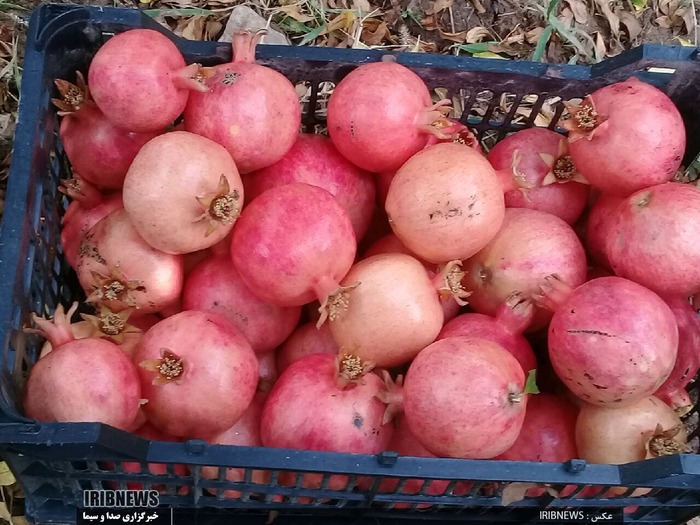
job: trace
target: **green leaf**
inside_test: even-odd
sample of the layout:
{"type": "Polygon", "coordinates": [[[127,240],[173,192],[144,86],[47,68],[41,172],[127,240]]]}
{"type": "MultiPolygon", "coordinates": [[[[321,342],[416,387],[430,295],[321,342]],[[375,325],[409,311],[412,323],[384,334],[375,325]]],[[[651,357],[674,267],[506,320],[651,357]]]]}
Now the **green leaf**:
{"type": "Polygon", "coordinates": [[[548,22],[550,18],[553,15],[555,10],[558,5],[560,0],[550,0],[550,1],[546,14],[546,18],[548,22]]]}
{"type": "Polygon", "coordinates": [[[544,54],[546,46],[551,36],[553,29],[551,25],[547,25],[543,32],[538,40],[532,59],[535,62],[540,62],[544,54]]]}
{"type": "Polygon", "coordinates": [[[634,6],[635,10],[639,11],[643,11],[646,7],[647,3],[647,0],[631,0],[632,5],[634,6]]]}
{"type": "Polygon", "coordinates": [[[327,23],[320,26],[309,31],[300,42],[299,45],[302,46],[307,44],[315,40],[327,27],[327,23]]]}
{"type": "Polygon", "coordinates": [[[502,56],[496,53],[489,51],[486,51],[482,52],[478,52],[473,54],[473,57],[480,58],[486,58],[495,59],[508,60],[508,58],[502,56]]]}
{"type": "Polygon", "coordinates": [[[481,53],[489,51],[489,46],[493,44],[497,44],[499,42],[491,41],[489,42],[485,42],[465,44],[460,44],[455,46],[458,50],[464,51],[471,54],[476,53],[481,53]]]}
{"type": "Polygon", "coordinates": [[[190,8],[185,8],[181,9],[150,9],[142,10],[142,12],[148,16],[152,17],[165,16],[189,16],[206,15],[204,16],[215,14],[211,11],[206,9],[190,8]]]}
{"type": "Polygon", "coordinates": [[[526,394],[539,394],[540,392],[537,386],[536,381],[536,370],[530,370],[528,375],[523,393],[526,394]]]}
{"type": "Polygon", "coordinates": [[[313,30],[304,24],[290,17],[285,17],[280,21],[278,25],[282,28],[294,33],[300,33],[307,34],[313,30]]]}

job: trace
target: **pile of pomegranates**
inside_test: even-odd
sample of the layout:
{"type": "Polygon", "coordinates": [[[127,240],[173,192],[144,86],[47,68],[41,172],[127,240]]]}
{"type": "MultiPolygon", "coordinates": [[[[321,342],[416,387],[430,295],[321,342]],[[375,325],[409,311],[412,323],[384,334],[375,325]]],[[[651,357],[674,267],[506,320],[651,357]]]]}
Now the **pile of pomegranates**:
{"type": "MultiPolygon", "coordinates": [[[[601,88],[568,107],[559,131],[534,127],[511,133],[488,151],[465,125],[451,119],[447,101],[434,102],[424,81],[411,70],[392,61],[360,65],[339,82],[328,103],[328,136],[300,133],[301,109],[293,84],[280,73],[254,62],[260,32],[240,31],[233,40],[233,62],[212,67],[187,64],[174,44],[153,30],[135,29],[115,35],[98,51],[87,72],[73,82],[57,79],[61,142],[74,173],[61,189],[73,199],[63,218],[62,255],[75,270],[93,314],[73,319],[77,305],[60,305],[51,320],[33,316],[34,329],[48,340],[25,385],[25,414],[40,421],[95,421],[159,440],[205,439],[209,443],[370,454],[389,450],[429,457],[561,462],[579,457],[593,463],[618,464],[686,451],[687,437],[681,419],[693,406],[686,387],[700,369],[700,323],[689,298],[700,291],[700,189],[672,181],[685,152],[685,130],[679,111],[662,91],[634,78],[601,88]]],[[[323,488],[345,490],[367,488],[367,480],[337,475],[323,488]]],[[[422,479],[400,485],[390,479],[379,490],[419,491],[422,479]]],[[[304,487],[320,487],[320,474],[304,474],[304,487]]],[[[427,494],[442,494],[449,482],[436,480],[427,494]]],[[[279,484],[297,484],[295,473],[282,473],[279,484]]],[[[243,481],[241,469],[228,469],[228,480],[243,481]]],[[[269,474],[256,472],[252,481],[269,482],[269,474]]],[[[207,467],[204,477],[217,478],[217,468],[207,467]]],[[[453,494],[469,492],[469,486],[458,484],[453,494]]],[[[225,497],[240,498],[240,491],[226,490],[225,497]]]]}

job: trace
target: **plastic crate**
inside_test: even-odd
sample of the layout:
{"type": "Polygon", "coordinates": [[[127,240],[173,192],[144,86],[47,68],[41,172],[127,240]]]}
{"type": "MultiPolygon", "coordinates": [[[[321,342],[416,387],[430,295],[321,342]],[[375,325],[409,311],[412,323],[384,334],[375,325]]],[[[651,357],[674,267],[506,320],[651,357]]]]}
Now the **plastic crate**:
{"type": "MultiPolygon", "coordinates": [[[[57,135],[57,116],[50,102],[55,77],[71,79],[77,69],[85,72],[93,54],[110,34],[136,27],[157,28],[175,41],[188,61],[212,65],[231,59],[230,45],[179,40],[139,11],[66,5],[45,5],[34,11],[28,33],[19,117],[4,218],[0,232],[0,332],[2,347],[0,366],[0,454],[9,463],[25,491],[27,515],[37,523],[74,523],[84,489],[123,488],[128,480],[165,486],[160,504],[175,508],[176,523],[264,523],[271,509],[279,512],[275,524],[360,523],[402,524],[418,518],[424,522],[537,523],[539,509],[618,509],[635,505],[639,510],[624,516],[627,523],[679,523],[700,513],[700,457],[690,453],[619,466],[589,465],[579,459],[563,464],[412,458],[385,453],[374,456],[210,445],[198,439],[182,443],[150,442],[101,424],[40,424],[23,417],[19,409],[25,375],[36,357],[40,339],[22,332],[31,312],[52,312],[55,306],[81,297],[74,274],[64,260],[59,240],[60,220],[68,201],[57,191],[58,180],[70,174],[57,135]],[[567,484],[631,487],[625,495],[608,499],[600,497],[555,499],[550,496],[523,499],[504,508],[500,495],[508,482],[539,482],[561,487],[567,484]],[[377,488],[385,477],[453,480],[445,495],[414,494],[382,493],[377,488]],[[328,490],[328,479],[333,474],[372,477],[371,490],[328,490]],[[245,481],[233,484],[224,479],[204,480],[200,468],[207,465],[246,468],[245,481]],[[323,472],[324,482],[321,489],[303,489],[300,476],[303,472],[323,472]],[[280,471],[297,471],[297,486],[283,488],[276,483],[280,471]],[[269,486],[252,483],[252,469],[271,470],[272,476],[269,486]],[[145,462],[168,463],[168,474],[157,476],[146,473],[145,462]],[[476,481],[468,496],[451,495],[457,481],[476,481]],[[126,474],[121,467],[123,461],[143,461],[143,474],[126,474]],[[182,477],[174,474],[173,464],[188,464],[192,473],[182,477]],[[649,487],[653,490],[645,497],[629,498],[634,487],[649,487]],[[222,488],[242,491],[241,499],[225,499],[222,488]],[[116,470],[104,470],[104,461],[116,462],[116,470]],[[397,501],[411,504],[407,509],[392,508],[397,501]],[[272,502],[273,495],[283,495],[283,502],[272,502]],[[428,509],[418,509],[419,503],[433,503],[428,509]],[[220,489],[216,497],[206,489],[220,489]],[[188,486],[187,495],[177,490],[188,486]]],[[[554,129],[564,109],[560,101],[583,96],[597,88],[634,75],[667,91],[682,112],[688,132],[687,164],[700,150],[700,65],[697,48],[646,45],[591,67],[403,53],[393,53],[396,60],[417,72],[431,88],[445,88],[465,108],[460,118],[476,130],[480,139],[492,142],[512,131],[533,125],[543,105],[551,103],[554,110],[550,127],[554,129]]],[[[303,123],[309,131],[322,120],[320,82],[337,82],[357,64],[381,60],[388,52],[261,45],[258,49],[259,62],[279,70],[296,83],[304,82],[309,89],[303,123]]]]}

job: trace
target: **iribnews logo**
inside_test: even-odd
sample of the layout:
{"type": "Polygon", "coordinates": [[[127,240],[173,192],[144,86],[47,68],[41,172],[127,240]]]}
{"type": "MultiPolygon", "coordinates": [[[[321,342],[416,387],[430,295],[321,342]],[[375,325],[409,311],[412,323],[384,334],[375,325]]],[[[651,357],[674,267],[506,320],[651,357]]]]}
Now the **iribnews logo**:
{"type": "Polygon", "coordinates": [[[159,493],[155,490],[85,490],[83,493],[83,508],[100,507],[104,508],[109,507],[117,508],[122,507],[126,508],[141,507],[157,507],[159,504],[159,493]]]}

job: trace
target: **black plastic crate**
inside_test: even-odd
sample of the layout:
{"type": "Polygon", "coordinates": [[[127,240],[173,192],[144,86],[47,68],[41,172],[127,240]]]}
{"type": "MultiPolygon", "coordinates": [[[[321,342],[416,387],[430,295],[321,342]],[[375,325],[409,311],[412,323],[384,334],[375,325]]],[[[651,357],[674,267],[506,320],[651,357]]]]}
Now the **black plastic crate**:
{"type": "MultiPolygon", "coordinates": [[[[475,523],[538,523],[540,509],[599,510],[639,507],[625,515],[625,523],[680,523],[700,513],[700,455],[684,454],[620,466],[589,465],[579,459],[563,464],[412,458],[386,453],[373,456],[211,445],[197,439],[183,443],[150,442],[101,424],[40,424],[23,417],[19,409],[24,379],[37,354],[39,338],[23,333],[31,312],[47,313],[80,297],[74,274],[63,258],[59,238],[60,219],[68,202],[57,190],[58,180],[70,174],[57,135],[57,116],[51,105],[54,78],[72,79],[76,70],[86,71],[92,55],[111,34],[138,26],[156,29],[174,39],[188,61],[212,65],[230,60],[231,45],[180,40],[139,11],[67,5],[45,5],[33,12],[27,42],[19,116],[0,242],[0,334],[3,348],[0,364],[0,454],[8,462],[25,490],[28,516],[38,523],[74,523],[84,489],[125,488],[128,481],[164,488],[160,503],[175,508],[176,523],[265,523],[271,510],[279,513],[275,523],[379,524],[468,522],[475,523]],[[550,483],[554,488],[570,484],[606,487],[623,485],[631,490],[617,498],[580,498],[575,495],[558,500],[547,495],[502,506],[501,494],[509,482],[550,483]],[[427,486],[414,495],[378,492],[383,477],[453,480],[444,496],[426,495],[427,486]],[[328,489],[327,485],[331,474],[373,477],[370,491],[328,489]],[[206,465],[245,468],[244,482],[226,482],[223,468],[218,480],[203,479],[201,468],[206,465]],[[123,461],[149,462],[168,464],[167,475],[125,474],[123,461]],[[319,490],[301,487],[302,472],[323,472],[325,482],[319,490]],[[276,482],[281,471],[297,471],[297,486],[281,487],[276,482]],[[252,483],[252,469],[270,470],[273,481],[265,485],[252,483]],[[466,496],[451,495],[457,481],[475,481],[474,489],[466,496]],[[644,497],[629,497],[634,487],[649,487],[654,490],[644,497]],[[190,469],[188,476],[176,476],[172,466],[185,463],[190,469]],[[239,499],[224,498],[223,488],[242,492],[239,499]],[[410,503],[409,508],[393,509],[395,502],[410,503]],[[104,461],[116,462],[115,470],[104,469],[104,461]],[[419,510],[420,503],[434,504],[419,510]],[[219,489],[215,496],[206,489],[219,489]]],[[[581,97],[599,87],[634,75],[661,88],[674,100],[683,115],[688,133],[687,164],[700,150],[700,63],[696,47],[646,45],[591,67],[455,57],[424,54],[261,45],[258,49],[258,61],[284,73],[295,83],[308,86],[303,123],[309,132],[323,122],[324,82],[336,83],[359,63],[378,61],[390,55],[419,74],[432,89],[441,88],[462,107],[461,117],[487,145],[517,129],[535,125],[540,111],[548,111],[549,126],[555,130],[563,111],[562,100],[581,97]]]]}

